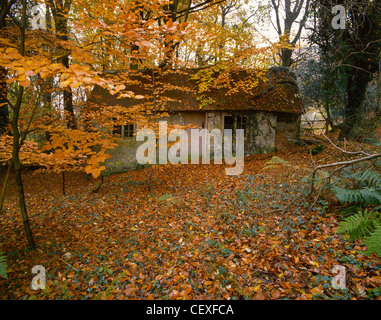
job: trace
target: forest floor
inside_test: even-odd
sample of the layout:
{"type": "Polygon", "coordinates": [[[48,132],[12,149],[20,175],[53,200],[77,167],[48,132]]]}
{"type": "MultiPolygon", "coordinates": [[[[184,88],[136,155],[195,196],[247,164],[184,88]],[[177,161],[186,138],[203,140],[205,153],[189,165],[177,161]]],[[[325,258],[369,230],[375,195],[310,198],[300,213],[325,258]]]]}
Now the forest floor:
{"type": "Polygon", "coordinates": [[[250,299],[372,299],[371,290],[381,286],[381,263],[377,255],[367,256],[362,253],[366,246],[360,241],[353,243],[346,238],[335,233],[340,217],[340,204],[329,196],[316,200],[316,195],[298,197],[306,184],[305,178],[315,165],[340,160],[341,154],[334,148],[328,145],[322,153],[311,157],[309,150],[313,147],[297,147],[284,153],[253,156],[246,159],[244,173],[239,176],[226,176],[224,165],[162,165],[153,167],[150,190],[146,184],[150,168],[105,177],[104,183],[97,193],[92,192],[99,180],[90,179],[84,174],[66,172],[66,195],[62,195],[61,175],[27,172],[23,176],[29,217],[37,246],[35,251],[27,251],[15,185],[11,177],[5,204],[5,212],[0,215],[0,250],[6,253],[9,265],[8,279],[0,279],[0,299],[250,299]],[[34,265],[42,265],[46,271],[46,290],[31,291],[30,286],[34,274],[30,271],[34,265]],[[331,282],[335,274],[331,271],[336,264],[346,267],[346,290],[333,289],[331,282]],[[282,163],[268,164],[269,160],[283,158],[282,163]]]}

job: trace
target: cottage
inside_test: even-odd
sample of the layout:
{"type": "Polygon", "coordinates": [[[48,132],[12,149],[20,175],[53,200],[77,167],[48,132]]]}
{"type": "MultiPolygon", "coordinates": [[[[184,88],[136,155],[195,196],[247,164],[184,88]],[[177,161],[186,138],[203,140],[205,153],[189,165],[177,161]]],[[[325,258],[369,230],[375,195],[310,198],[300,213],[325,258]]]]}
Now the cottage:
{"type": "MultiPolygon", "coordinates": [[[[155,112],[157,121],[165,120],[172,124],[187,125],[192,124],[209,130],[218,129],[232,129],[234,134],[235,129],[245,129],[245,155],[249,155],[281,151],[290,146],[298,134],[302,103],[294,75],[285,68],[275,67],[267,71],[263,76],[254,71],[244,70],[232,71],[228,73],[217,72],[209,69],[191,69],[160,72],[142,71],[131,77],[131,83],[126,83],[127,89],[145,98],[139,100],[130,98],[119,98],[100,87],[95,87],[89,99],[91,103],[130,108],[138,106],[146,108],[147,113],[155,112]],[[164,111],[168,116],[161,116],[164,111]]],[[[126,166],[135,161],[136,150],[142,142],[137,142],[134,135],[139,124],[133,123],[114,126],[113,133],[120,136],[119,143],[115,150],[110,151],[112,157],[108,162],[108,166],[126,166]]],[[[110,74],[118,71],[109,71],[110,74]]]]}

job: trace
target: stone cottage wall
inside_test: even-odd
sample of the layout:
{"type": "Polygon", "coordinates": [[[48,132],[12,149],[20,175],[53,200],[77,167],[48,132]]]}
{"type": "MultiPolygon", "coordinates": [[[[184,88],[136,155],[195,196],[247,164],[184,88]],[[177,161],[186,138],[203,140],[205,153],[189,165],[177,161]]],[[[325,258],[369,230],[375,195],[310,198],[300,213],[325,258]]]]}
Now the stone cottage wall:
{"type": "MultiPolygon", "coordinates": [[[[269,153],[277,151],[282,151],[291,146],[298,132],[298,122],[299,116],[293,114],[250,111],[244,112],[205,112],[205,127],[209,130],[217,129],[224,130],[224,116],[231,116],[235,117],[240,115],[247,117],[247,124],[245,138],[245,156],[258,154],[269,153]]],[[[135,137],[120,139],[117,147],[110,151],[111,159],[107,160],[106,165],[110,170],[119,169],[130,167],[136,164],[136,149],[144,142],[137,142],[135,137]]],[[[184,125],[188,124],[186,112],[180,112],[164,118],[160,118],[160,121],[166,121],[171,124],[180,124],[184,125]]],[[[210,149],[213,154],[213,139],[211,139],[211,144],[210,149]]],[[[233,147],[236,142],[235,137],[233,137],[233,147]]]]}
{"type": "MultiPolygon", "coordinates": [[[[136,136],[132,137],[118,139],[118,145],[113,149],[108,151],[111,157],[106,160],[106,165],[109,171],[117,171],[124,168],[128,168],[132,167],[137,164],[136,157],[136,152],[139,146],[145,142],[136,141],[136,136]]],[[[184,120],[184,115],[181,113],[175,113],[177,114],[172,114],[168,117],[162,117],[157,121],[166,121],[170,124],[183,124],[184,120]]]]}
{"type": "Polygon", "coordinates": [[[277,113],[277,119],[276,142],[276,150],[279,152],[283,151],[289,148],[294,144],[294,140],[298,138],[300,122],[299,121],[299,115],[295,114],[277,113]]]}
{"type": "MultiPolygon", "coordinates": [[[[235,117],[239,116],[243,116],[247,117],[247,124],[245,136],[245,155],[250,155],[274,152],[276,148],[275,138],[276,134],[277,118],[275,114],[268,112],[252,112],[249,111],[245,112],[235,112],[231,113],[223,112],[207,112],[207,129],[210,130],[217,129],[224,130],[224,116],[231,116],[235,117]]],[[[235,144],[235,137],[234,139],[234,146],[235,144]]]]}

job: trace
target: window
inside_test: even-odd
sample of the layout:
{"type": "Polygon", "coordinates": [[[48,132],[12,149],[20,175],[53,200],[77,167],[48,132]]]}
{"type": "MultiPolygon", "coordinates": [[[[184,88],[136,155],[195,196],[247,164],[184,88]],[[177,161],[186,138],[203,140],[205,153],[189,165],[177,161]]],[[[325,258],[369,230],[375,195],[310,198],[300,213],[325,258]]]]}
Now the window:
{"type": "Polygon", "coordinates": [[[123,125],[114,125],[113,130],[113,135],[115,136],[119,136],[122,138],[129,138],[134,136],[135,130],[135,125],[133,124],[127,124],[123,125]]]}
{"type": "MultiPolygon", "coordinates": [[[[247,118],[248,117],[239,115],[235,117],[236,125],[236,129],[244,129],[246,132],[247,122],[247,118]]],[[[234,129],[234,117],[232,116],[224,116],[224,129],[234,129]]]]}
{"type": "Polygon", "coordinates": [[[234,125],[233,116],[224,116],[224,129],[233,129],[234,125]]]}
{"type": "Polygon", "coordinates": [[[245,116],[237,116],[237,129],[244,129],[246,132],[247,117],[245,116]]]}
{"type": "Polygon", "coordinates": [[[133,137],[133,135],[135,131],[134,130],[134,126],[135,128],[134,124],[128,124],[124,125],[124,137],[133,137]]]}
{"type": "Polygon", "coordinates": [[[112,134],[115,136],[121,136],[122,134],[122,126],[120,125],[115,125],[113,126],[113,130],[112,134]]]}

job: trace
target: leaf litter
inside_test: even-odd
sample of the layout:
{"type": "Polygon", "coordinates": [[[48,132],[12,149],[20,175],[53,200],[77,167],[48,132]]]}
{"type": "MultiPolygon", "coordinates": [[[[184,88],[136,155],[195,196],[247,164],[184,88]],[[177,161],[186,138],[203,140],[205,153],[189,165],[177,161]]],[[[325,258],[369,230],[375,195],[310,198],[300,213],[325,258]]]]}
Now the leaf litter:
{"type": "Polygon", "coordinates": [[[289,205],[302,189],[304,183],[301,179],[310,173],[308,165],[309,154],[301,147],[290,152],[281,154],[252,156],[246,160],[244,173],[240,176],[226,176],[223,165],[168,165],[154,166],[149,191],[146,182],[150,168],[109,176],[97,194],[90,191],[98,180],[88,179],[86,175],[66,173],[66,196],[62,196],[60,175],[28,172],[24,174],[25,191],[31,224],[38,247],[33,253],[27,250],[17,203],[16,187],[11,182],[6,198],[5,211],[0,217],[0,249],[6,252],[9,266],[8,280],[0,280],[1,299],[267,299],[364,299],[372,297],[368,294],[380,287],[381,271],[379,258],[362,254],[364,247],[361,241],[354,243],[334,233],[338,225],[337,212],[326,203],[320,202],[311,210],[302,202],[289,205]],[[33,276],[31,270],[35,264],[46,267],[46,290],[31,291],[30,285],[33,276]],[[346,267],[346,290],[333,289],[331,283],[334,276],[332,269],[336,264],[346,267]]]}

